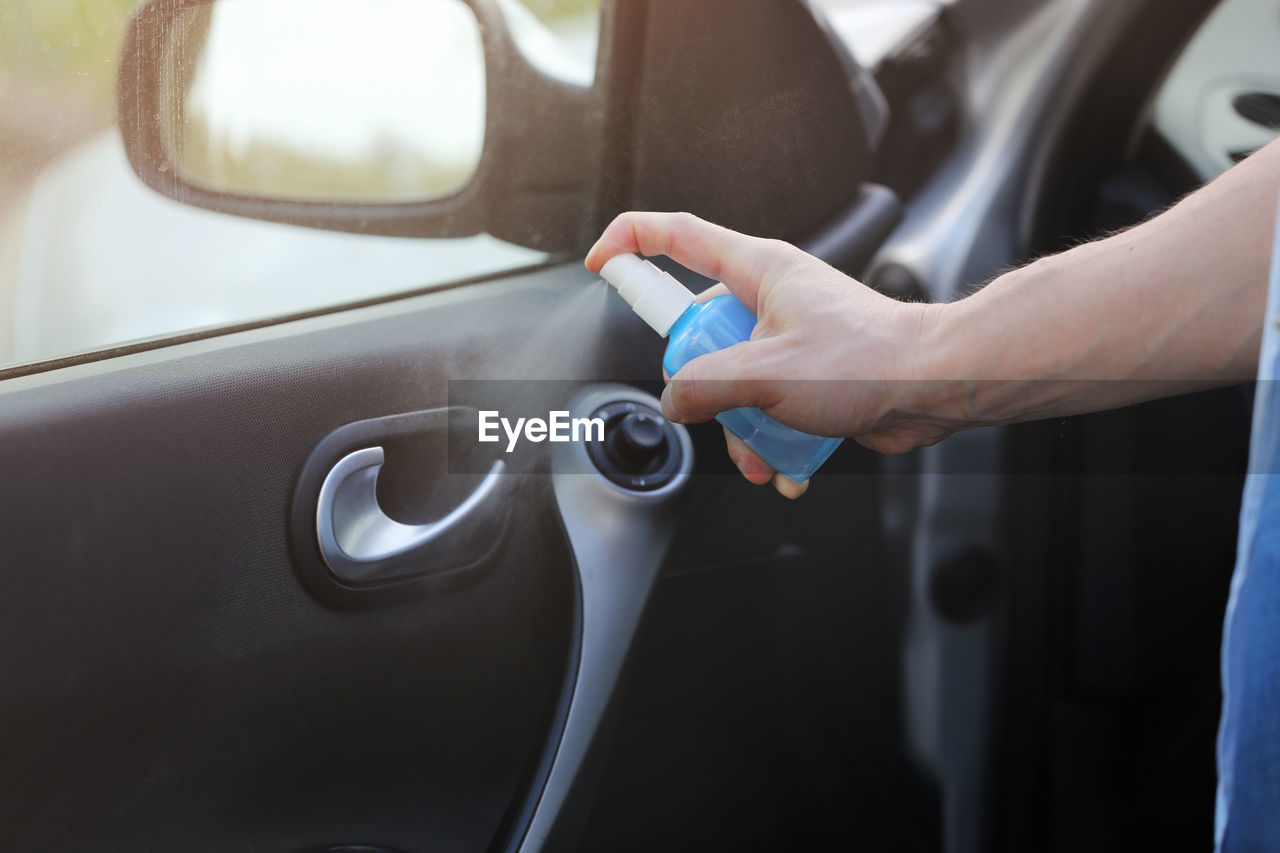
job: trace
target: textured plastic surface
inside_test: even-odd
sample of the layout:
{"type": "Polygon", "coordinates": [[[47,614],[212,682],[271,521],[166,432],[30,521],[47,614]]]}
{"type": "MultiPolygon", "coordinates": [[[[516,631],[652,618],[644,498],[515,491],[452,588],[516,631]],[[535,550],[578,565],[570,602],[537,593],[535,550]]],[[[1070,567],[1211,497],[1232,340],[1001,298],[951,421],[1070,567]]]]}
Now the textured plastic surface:
{"type": "MultiPolygon", "coordinates": [[[[12,779],[0,800],[7,849],[62,851],[304,851],[340,842],[371,843],[399,851],[443,850],[476,853],[498,848],[507,831],[504,817],[527,798],[529,769],[550,730],[575,635],[575,566],[546,477],[512,478],[511,526],[487,563],[423,579],[425,594],[369,610],[338,610],[316,601],[300,583],[290,543],[288,506],[305,461],[326,434],[355,421],[446,406],[448,378],[511,374],[522,366],[509,344],[538,317],[571,314],[564,269],[520,279],[531,286],[476,285],[372,308],[0,382],[0,511],[6,533],[0,554],[6,580],[0,620],[18,641],[0,648],[0,762],[12,779]]],[[[379,493],[388,514],[416,524],[437,518],[474,487],[474,476],[449,473],[443,429],[390,439],[379,493]]],[[[564,348],[568,363],[551,365],[558,375],[618,375],[621,365],[590,350],[589,343],[564,348]]],[[[634,352],[657,358],[648,330],[637,327],[634,352]]],[[[620,311],[614,327],[639,326],[620,311]]]]}
{"type": "MultiPolygon", "coordinates": [[[[816,436],[800,432],[778,422],[757,408],[737,408],[719,414],[716,419],[746,443],[758,456],[783,475],[800,483],[809,479],[840,445],[842,439],[816,436]]],[[[673,377],[685,364],[694,358],[748,340],[757,318],[732,295],[721,295],[709,301],[691,306],[671,328],[669,344],[664,357],[664,370],[673,377]]]]}

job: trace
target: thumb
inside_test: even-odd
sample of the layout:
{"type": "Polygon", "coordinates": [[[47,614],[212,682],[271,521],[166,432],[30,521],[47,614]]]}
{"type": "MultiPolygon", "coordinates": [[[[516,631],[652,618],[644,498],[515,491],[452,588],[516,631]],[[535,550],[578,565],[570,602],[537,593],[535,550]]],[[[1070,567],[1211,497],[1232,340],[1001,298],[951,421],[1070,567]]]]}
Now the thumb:
{"type": "Polygon", "coordinates": [[[751,364],[766,345],[766,341],[746,341],[724,349],[697,357],[685,365],[666,385],[661,400],[664,415],[673,422],[682,423],[706,421],[723,411],[744,406],[766,408],[774,404],[772,383],[749,375],[751,364]]]}

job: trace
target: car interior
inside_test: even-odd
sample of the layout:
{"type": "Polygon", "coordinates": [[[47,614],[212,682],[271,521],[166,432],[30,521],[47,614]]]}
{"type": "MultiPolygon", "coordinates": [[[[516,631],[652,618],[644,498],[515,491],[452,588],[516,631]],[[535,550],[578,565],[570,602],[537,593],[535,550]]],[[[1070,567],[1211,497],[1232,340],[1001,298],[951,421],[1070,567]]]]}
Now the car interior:
{"type": "MultiPolygon", "coordinates": [[[[0,755],[10,777],[0,812],[14,848],[57,850],[311,851],[754,850],[1048,851],[1205,850],[1212,842],[1220,642],[1248,444],[1251,389],[1232,387],[1082,417],[966,432],[902,457],[882,457],[848,440],[795,502],[741,479],[713,422],[663,433],[664,479],[591,455],[580,445],[538,445],[514,456],[468,441],[479,409],[601,415],[613,437],[629,413],[656,412],[663,344],[581,262],[586,249],[613,215],[628,209],[686,210],[742,231],[790,240],[879,291],[907,301],[959,299],[1007,268],[1143,221],[1280,134],[1280,6],[1270,0],[894,0],[883,2],[604,0],[594,84],[566,84],[521,52],[497,0],[464,0],[481,24],[488,72],[488,134],[476,178],[458,196],[416,204],[323,204],[222,193],[185,180],[171,161],[173,127],[156,118],[166,101],[165,46],[189,0],[154,0],[135,15],[120,58],[119,115],[126,153],[141,182],[186,205],[309,228],[399,236],[491,236],[544,253],[534,264],[338,306],[132,342],[0,368],[0,512],[8,593],[0,598],[0,755]],[[343,525],[382,524],[401,544],[363,557],[343,543],[343,525]]],[[[692,289],[712,282],[657,258],[692,289]]]]}

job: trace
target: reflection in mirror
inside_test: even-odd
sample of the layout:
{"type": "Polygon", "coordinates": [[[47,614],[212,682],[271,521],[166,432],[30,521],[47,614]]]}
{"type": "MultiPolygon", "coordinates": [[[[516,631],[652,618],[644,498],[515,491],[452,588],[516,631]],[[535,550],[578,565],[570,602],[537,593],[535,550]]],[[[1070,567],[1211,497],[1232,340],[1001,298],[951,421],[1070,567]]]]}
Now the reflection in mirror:
{"type": "Polygon", "coordinates": [[[526,59],[542,72],[563,82],[588,87],[594,80],[600,20],[600,0],[498,0],[498,6],[516,44],[526,59]]]}
{"type": "Polygon", "coordinates": [[[479,25],[471,8],[458,0],[217,0],[185,10],[166,53],[163,103],[175,105],[166,122],[170,161],[187,183],[222,194],[316,202],[406,203],[436,200],[455,194],[469,182],[479,165],[485,133],[485,67],[479,25]]]}

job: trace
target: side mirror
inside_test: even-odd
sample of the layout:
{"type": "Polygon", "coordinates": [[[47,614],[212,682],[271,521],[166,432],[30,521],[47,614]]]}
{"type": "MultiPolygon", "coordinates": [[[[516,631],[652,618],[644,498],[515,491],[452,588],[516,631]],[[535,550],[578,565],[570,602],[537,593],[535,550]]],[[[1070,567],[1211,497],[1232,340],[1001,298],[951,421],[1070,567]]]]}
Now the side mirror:
{"type": "Polygon", "coordinates": [[[586,194],[589,179],[571,149],[589,150],[584,127],[589,113],[590,67],[575,81],[568,63],[559,63],[559,78],[523,57],[497,0],[154,0],[138,9],[127,30],[119,73],[119,121],[131,165],[146,184],[181,202],[237,215],[328,229],[399,236],[455,237],[502,229],[504,198],[546,195],[537,227],[520,226],[504,236],[544,251],[563,247],[569,230],[582,229],[580,208],[563,202],[586,194]],[[532,134],[526,124],[536,116],[557,116],[557,125],[532,134]]]}
{"type": "Polygon", "coordinates": [[[137,10],[126,35],[119,72],[119,120],[130,163],[145,183],[172,199],[230,214],[326,229],[397,236],[460,237],[483,233],[547,252],[582,250],[617,211],[633,208],[689,210],[741,230],[793,239],[805,238],[858,198],[877,121],[874,87],[802,0],[603,0],[600,43],[566,53],[519,0],[152,0],[137,10]]]}

